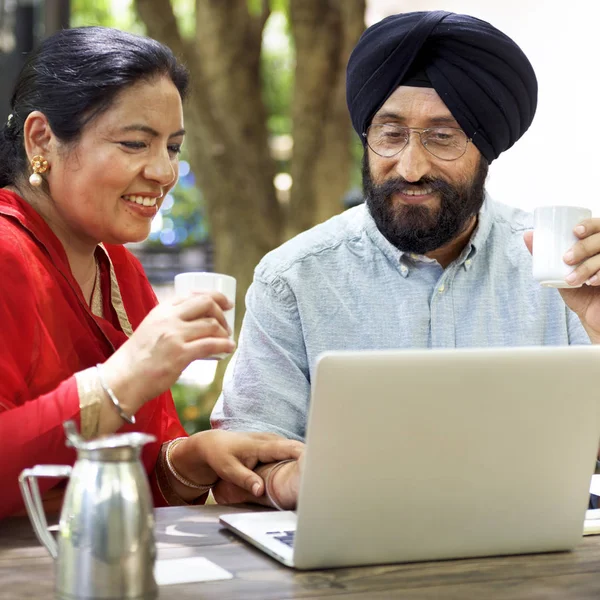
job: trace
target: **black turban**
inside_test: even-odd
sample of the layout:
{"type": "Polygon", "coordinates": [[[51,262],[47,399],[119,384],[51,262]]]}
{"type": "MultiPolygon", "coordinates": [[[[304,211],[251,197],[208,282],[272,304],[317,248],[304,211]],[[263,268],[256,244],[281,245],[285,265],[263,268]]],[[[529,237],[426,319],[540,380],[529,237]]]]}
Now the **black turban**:
{"type": "Polygon", "coordinates": [[[397,87],[417,77],[429,81],[458,123],[486,159],[490,162],[515,143],[531,125],[537,105],[537,80],[531,64],[520,48],[510,38],[488,23],[474,17],[442,11],[404,13],[388,17],[370,27],[364,32],[350,57],[347,70],[347,101],[353,126],[359,135],[366,131],[373,117],[397,87]]]}

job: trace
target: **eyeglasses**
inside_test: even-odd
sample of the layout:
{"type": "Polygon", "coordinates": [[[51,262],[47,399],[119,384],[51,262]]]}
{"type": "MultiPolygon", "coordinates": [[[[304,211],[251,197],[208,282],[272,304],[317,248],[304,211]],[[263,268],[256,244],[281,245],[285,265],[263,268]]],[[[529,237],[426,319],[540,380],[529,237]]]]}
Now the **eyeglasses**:
{"type": "Polygon", "coordinates": [[[403,150],[408,144],[410,140],[410,135],[413,131],[418,134],[421,143],[428,152],[437,158],[447,161],[456,160],[465,154],[468,144],[470,140],[462,129],[451,127],[435,127],[426,129],[406,127],[391,123],[370,125],[363,135],[370,149],[379,156],[389,158],[394,156],[403,150]]]}

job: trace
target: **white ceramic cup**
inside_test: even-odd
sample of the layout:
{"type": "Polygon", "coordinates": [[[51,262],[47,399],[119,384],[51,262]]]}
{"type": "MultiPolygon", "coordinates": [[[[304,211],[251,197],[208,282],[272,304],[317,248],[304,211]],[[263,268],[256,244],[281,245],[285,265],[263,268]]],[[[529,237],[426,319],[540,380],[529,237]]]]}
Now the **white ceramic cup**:
{"type": "Polygon", "coordinates": [[[534,230],[532,254],[533,258],[533,277],[544,287],[562,288],[579,287],[570,285],[564,280],[574,269],[578,265],[567,265],[563,259],[564,254],[579,240],[573,232],[574,228],[582,221],[592,217],[591,210],[582,207],[562,206],[546,206],[534,209],[534,230]]]}
{"type": "MultiPolygon", "coordinates": [[[[188,296],[195,292],[212,291],[216,291],[222,293],[231,303],[235,303],[236,291],[236,279],[231,276],[223,274],[208,272],[186,272],[175,275],[174,282],[175,295],[181,297],[188,296]]],[[[232,332],[230,339],[234,340],[233,336],[235,317],[235,307],[224,312],[225,319],[232,332]]],[[[209,356],[210,359],[221,359],[230,356],[226,353],[209,356]]]]}

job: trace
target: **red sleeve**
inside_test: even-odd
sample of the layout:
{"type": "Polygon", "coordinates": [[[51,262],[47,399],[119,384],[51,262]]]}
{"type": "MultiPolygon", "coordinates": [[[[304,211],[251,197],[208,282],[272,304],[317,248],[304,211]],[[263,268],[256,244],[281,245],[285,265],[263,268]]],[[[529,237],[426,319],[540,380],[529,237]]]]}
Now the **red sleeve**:
{"type": "MultiPolygon", "coordinates": [[[[44,372],[40,356],[49,345],[44,343],[40,331],[41,326],[35,299],[31,291],[30,269],[24,268],[28,263],[21,253],[20,246],[7,235],[3,235],[0,265],[0,519],[23,507],[23,503],[18,485],[18,476],[22,470],[37,464],[73,464],[74,450],[65,446],[63,421],[74,418],[79,426],[79,400],[75,378],[68,373],[59,373],[55,368],[44,372]],[[34,380],[42,382],[38,392],[32,391],[34,380]]],[[[43,478],[39,481],[42,492],[55,485],[57,481],[43,478]]]]}
{"type": "MultiPolygon", "coordinates": [[[[79,427],[79,400],[75,378],[71,377],[63,383],[54,391],[27,402],[23,405],[0,412],[0,475],[2,491],[0,495],[0,519],[10,515],[23,507],[23,502],[18,484],[18,477],[22,470],[38,464],[63,464],[72,465],[75,458],[74,450],[65,446],[63,422],[69,419],[74,419],[79,427]]],[[[55,479],[40,478],[39,484],[42,494],[57,483],[55,479]]]]}

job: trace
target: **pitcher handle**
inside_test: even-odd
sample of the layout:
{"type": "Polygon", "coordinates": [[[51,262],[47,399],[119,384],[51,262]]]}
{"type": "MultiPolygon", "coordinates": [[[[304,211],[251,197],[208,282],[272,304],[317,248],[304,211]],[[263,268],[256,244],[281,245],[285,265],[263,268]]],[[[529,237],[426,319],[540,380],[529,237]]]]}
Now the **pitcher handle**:
{"type": "Polygon", "coordinates": [[[37,465],[32,468],[23,470],[19,477],[19,484],[27,512],[34,529],[35,534],[40,542],[47,550],[53,559],[56,560],[58,553],[56,542],[48,530],[47,518],[45,514],[37,480],[37,477],[69,478],[73,467],[62,465],[37,465]]]}

